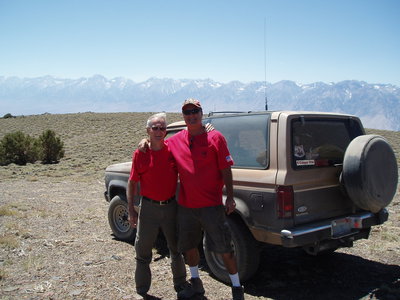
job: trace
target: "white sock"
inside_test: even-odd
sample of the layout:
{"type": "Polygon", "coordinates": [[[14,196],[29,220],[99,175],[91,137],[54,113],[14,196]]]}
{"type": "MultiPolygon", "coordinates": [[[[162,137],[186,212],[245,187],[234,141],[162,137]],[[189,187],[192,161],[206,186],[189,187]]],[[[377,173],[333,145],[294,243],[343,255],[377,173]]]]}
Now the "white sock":
{"type": "Polygon", "coordinates": [[[191,275],[191,278],[199,278],[198,265],[191,267],[189,267],[191,275]]]}
{"type": "Polygon", "coordinates": [[[239,287],[241,286],[239,277],[238,273],[234,274],[229,274],[230,280],[231,278],[232,286],[235,287],[239,287]]]}

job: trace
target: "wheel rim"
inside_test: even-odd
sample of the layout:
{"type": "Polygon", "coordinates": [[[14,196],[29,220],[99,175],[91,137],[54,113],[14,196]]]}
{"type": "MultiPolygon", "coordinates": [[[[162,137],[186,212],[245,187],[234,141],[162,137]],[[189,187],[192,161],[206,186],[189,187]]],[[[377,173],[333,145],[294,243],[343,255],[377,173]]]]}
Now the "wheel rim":
{"type": "Polygon", "coordinates": [[[115,208],[114,213],[114,224],[117,229],[121,232],[125,232],[129,231],[130,227],[130,225],[128,219],[128,211],[125,206],[121,205],[119,205],[115,208]]]}
{"type": "MultiPolygon", "coordinates": [[[[210,251],[210,254],[211,256],[218,268],[222,269],[226,269],[222,258],[221,255],[219,255],[212,251],[210,251]]],[[[234,255],[237,256],[235,244],[233,243],[235,242],[231,241],[231,245],[233,250],[234,255]]],[[[235,258],[238,259],[237,257],[235,258]]]]}

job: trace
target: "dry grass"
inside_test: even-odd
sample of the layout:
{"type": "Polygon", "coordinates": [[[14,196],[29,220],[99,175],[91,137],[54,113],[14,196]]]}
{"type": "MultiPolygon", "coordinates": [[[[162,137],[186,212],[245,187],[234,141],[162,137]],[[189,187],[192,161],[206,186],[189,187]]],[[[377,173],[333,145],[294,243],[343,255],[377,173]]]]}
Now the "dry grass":
{"type": "Polygon", "coordinates": [[[11,208],[10,207],[9,205],[4,205],[6,206],[1,206],[0,209],[0,217],[3,216],[13,216],[17,215],[17,212],[11,208]]]}
{"type": "Polygon", "coordinates": [[[3,236],[0,236],[0,246],[4,248],[11,249],[17,249],[20,244],[20,242],[18,238],[12,235],[7,235],[3,236]]]}
{"type": "MultiPolygon", "coordinates": [[[[65,156],[59,164],[45,165],[38,163],[25,166],[9,165],[0,169],[0,178],[24,178],[31,181],[37,181],[39,177],[54,177],[63,178],[67,176],[77,176],[84,178],[95,177],[101,179],[105,168],[112,163],[122,162],[131,160],[132,151],[136,148],[138,142],[147,135],[144,129],[146,120],[153,113],[83,113],[78,114],[48,115],[50,114],[21,117],[10,119],[0,119],[0,139],[9,132],[21,131],[32,136],[37,137],[45,130],[49,129],[54,130],[64,143],[65,147],[65,156]]],[[[180,114],[168,114],[169,123],[180,119],[180,114]]]]}

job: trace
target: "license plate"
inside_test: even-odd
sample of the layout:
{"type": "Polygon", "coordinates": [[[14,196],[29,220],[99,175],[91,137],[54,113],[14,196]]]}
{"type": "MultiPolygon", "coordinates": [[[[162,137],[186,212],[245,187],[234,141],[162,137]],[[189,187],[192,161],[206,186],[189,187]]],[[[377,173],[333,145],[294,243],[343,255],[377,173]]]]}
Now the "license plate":
{"type": "Polygon", "coordinates": [[[346,218],[342,219],[340,219],[332,221],[331,224],[332,232],[332,236],[333,238],[337,238],[342,237],[351,233],[351,230],[352,228],[350,219],[346,218]]]}

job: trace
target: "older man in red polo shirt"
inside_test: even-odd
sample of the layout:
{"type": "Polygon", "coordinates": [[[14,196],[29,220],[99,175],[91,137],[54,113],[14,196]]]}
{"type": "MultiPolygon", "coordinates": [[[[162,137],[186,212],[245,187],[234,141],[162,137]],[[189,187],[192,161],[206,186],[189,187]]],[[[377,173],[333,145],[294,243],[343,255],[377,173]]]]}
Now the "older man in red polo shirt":
{"type": "Polygon", "coordinates": [[[178,292],[186,286],[186,268],[182,255],[177,249],[176,224],[177,202],[176,204],[175,195],[177,184],[177,172],[176,165],[168,146],[164,143],[164,138],[166,134],[166,116],[163,112],[150,117],[147,122],[147,130],[150,140],[149,149],[145,153],[137,150],[134,152],[131,172],[128,184],[127,193],[130,225],[137,228],[135,244],[136,260],[135,280],[137,293],[146,299],[151,283],[151,276],[150,265],[152,257],[152,248],[160,229],[162,230],[167,242],[171,257],[171,265],[175,290],[178,292]],[[141,199],[139,217],[134,208],[134,197],[137,193],[139,181],[141,185],[140,187],[141,199]]]}

